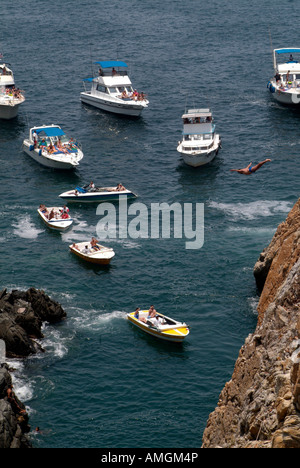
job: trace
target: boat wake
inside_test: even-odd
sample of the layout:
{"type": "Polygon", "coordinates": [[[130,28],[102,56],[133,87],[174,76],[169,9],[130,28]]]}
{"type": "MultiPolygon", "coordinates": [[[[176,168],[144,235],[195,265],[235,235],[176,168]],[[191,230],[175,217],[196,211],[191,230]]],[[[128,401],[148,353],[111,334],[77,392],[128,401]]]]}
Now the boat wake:
{"type": "Polygon", "coordinates": [[[28,239],[37,239],[38,235],[44,232],[43,230],[40,230],[35,227],[31,219],[30,215],[25,215],[25,217],[23,217],[19,220],[18,220],[16,224],[11,224],[14,229],[13,234],[21,238],[28,239]]]}
{"type": "Polygon", "coordinates": [[[208,203],[208,207],[215,209],[224,213],[228,216],[234,221],[243,220],[251,220],[258,219],[262,217],[269,217],[277,215],[279,213],[287,213],[291,210],[292,206],[291,202],[281,201],[273,201],[264,200],[260,201],[256,201],[248,203],[220,203],[212,201],[208,203]]]}
{"type": "Polygon", "coordinates": [[[104,313],[98,310],[92,309],[88,311],[81,309],[75,309],[73,317],[69,318],[73,321],[75,329],[81,329],[97,331],[104,331],[110,329],[110,331],[114,320],[126,319],[126,313],[122,311],[115,311],[107,313],[104,313]]]}

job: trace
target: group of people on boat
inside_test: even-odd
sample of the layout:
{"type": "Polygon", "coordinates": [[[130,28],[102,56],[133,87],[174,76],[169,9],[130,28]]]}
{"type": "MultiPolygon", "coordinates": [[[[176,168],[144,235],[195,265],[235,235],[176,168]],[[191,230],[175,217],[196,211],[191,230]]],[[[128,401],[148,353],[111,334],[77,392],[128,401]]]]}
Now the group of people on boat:
{"type": "Polygon", "coordinates": [[[188,124],[194,124],[207,123],[211,123],[212,121],[212,117],[210,116],[207,116],[203,117],[194,117],[189,118],[185,117],[183,120],[183,122],[185,125],[188,124]]]}
{"type": "Polygon", "coordinates": [[[294,82],[291,78],[290,75],[290,71],[288,71],[286,75],[285,82],[284,81],[280,73],[277,71],[274,77],[276,81],[277,86],[278,85],[280,84],[279,88],[281,91],[285,91],[286,89],[295,88],[299,88],[300,86],[300,82],[296,80],[294,82]]]}
{"type": "Polygon", "coordinates": [[[154,307],[154,305],[151,305],[148,311],[148,313],[147,317],[143,316],[140,316],[140,307],[136,308],[134,315],[135,318],[141,322],[145,323],[146,324],[158,327],[158,326],[163,324],[165,323],[165,319],[160,315],[159,315],[154,307]]]}
{"type": "Polygon", "coordinates": [[[57,213],[54,208],[49,212],[47,208],[44,204],[41,204],[39,208],[40,211],[45,217],[47,219],[50,221],[53,219],[69,219],[70,217],[69,212],[69,208],[64,205],[64,207],[60,210],[57,213]]]}
{"type": "Polygon", "coordinates": [[[42,138],[39,142],[36,132],[33,133],[34,149],[38,149],[45,150],[50,154],[59,153],[70,154],[75,151],[77,151],[77,145],[74,141],[72,137],[68,143],[62,144],[61,140],[59,137],[53,144],[51,140],[48,146],[45,138],[42,138]]]}
{"type": "Polygon", "coordinates": [[[83,249],[81,250],[77,244],[75,243],[72,244],[72,248],[73,248],[84,254],[88,255],[89,254],[94,253],[101,250],[101,246],[98,244],[98,240],[94,237],[93,236],[89,244],[85,245],[83,249]]]}
{"type": "Polygon", "coordinates": [[[0,94],[4,96],[7,96],[12,97],[15,99],[21,99],[23,98],[22,91],[14,86],[10,86],[12,87],[0,88],[0,94]]]}
{"type": "MultiPolygon", "coordinates": [[[[120,183],[115,187],[97,188],[92,180],[89,185],[83,187],[85,191],[90,192],[115,192],[115,191],[119,192],[126,191],[126,188],[120,183]]],[[[75,189],[74,191],[74,195],[79,197],[79,193],[78,189],[75,189]]]]}
{"type": "Polygon", "coordinates": [[[7,69],[5,65],[1,66],[0,67],[0,75],[4,75],[2,76],[8,75],[12,75],[12,71],[8,69],[7,69]]]}
{"type": "Polygon", "coordinates": [[[136,101],[142,101],[146,100],[146,96],[143,92],[139,92],[135,89],[134,91],[128,93],[125,89],[119,97],[119,98],[124,99],[130,99],[136,101]]]}

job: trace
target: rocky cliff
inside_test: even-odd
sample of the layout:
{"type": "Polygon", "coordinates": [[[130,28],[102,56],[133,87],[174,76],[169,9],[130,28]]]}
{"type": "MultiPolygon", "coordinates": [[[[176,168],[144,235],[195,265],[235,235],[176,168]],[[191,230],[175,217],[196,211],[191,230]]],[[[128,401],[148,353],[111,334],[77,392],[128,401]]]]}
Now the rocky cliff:
{"type": "MultiPolygon", "coordinates": [[[[0,358],[5,361],[5,357],[26,357],[32,354],[44,351],[38,341],[43,338],[41,329],[44,322],[53,323],[59,322],[66,317],[66,313],[58,303],[50,299],[44,292],[32,288],[25,292],[16,290],[8,293],[6,289],[0,292],[0,341],[5,343],[4,349],[1,345],[1,353],[0,358]],[[2,356],[2,350],[6,350],[6,356],[2,356]]],[[[30,430],[29,419],[24,406],[18,399],[13,390],[12,384],[12,380],[7,364],[0,362],[0,448],[29,448],[31,445],[26,435],[30,430]]]]}
{"type": "Polygon", "coordinates": [[[249,335],[240,351],[231,380],[225,386],[220,396],[217,408],[209,417],[203,436],[203,448],[300,448],[300,198],[283,224],[280,225],[269,246],[262,253],[254,268],[254,275],[261,294],[258,309],[258,322],[255,332],[249,335]]]}

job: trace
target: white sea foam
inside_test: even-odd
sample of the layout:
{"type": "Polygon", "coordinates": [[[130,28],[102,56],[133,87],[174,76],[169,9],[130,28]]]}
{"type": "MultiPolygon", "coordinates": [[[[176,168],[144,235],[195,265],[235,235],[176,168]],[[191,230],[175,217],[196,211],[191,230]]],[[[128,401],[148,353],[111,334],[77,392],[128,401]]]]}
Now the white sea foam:
{"type": "Polygon", "coordinates": [[[36,228],[32,222],[30,215],[25,215],[25,216],[20,219],[19,219],[17,223],[12,225],[14,229],[14,231],[13,231],[15,235],[21,238],[28,239],[35,239],[37,238],[39,234],[43,233],[43,230],[40,230],[36,228]]]}
{"type": "Polygon", "coordinates": [[[224,212],[228,216],[234,221],[244,219],[252,220],[253,219],[257,219],[261,217],[270,217],[275,215],[278,213],[286,213],[290,211],[293,205],[289,202],[283,201],[276,201],[260,200],[248,203],[220,203],[212,201],[208,203],[208,207],[224,212]]]}
{"type": "Polygon", "coordinates": [[[259,301],[259,298],[257,297],[250,297],[249,299],[248,297],[248,302],[251,309],[253,313],[253,314],[257,315],[257,309],[259,301]]]}
{"type": "Polygon", "coordinates": [[[76,314],[74,314],[73,319],[76,328],[83,329],[103,330],[110,325],[112,321],[116,319],[118,320],[126,318],[126,313],[121,311],[115,311],[107,313],[102,313],[102,311],[97,310],[93,309],[88,311],[81,309],[76,309],[76,314]]]}

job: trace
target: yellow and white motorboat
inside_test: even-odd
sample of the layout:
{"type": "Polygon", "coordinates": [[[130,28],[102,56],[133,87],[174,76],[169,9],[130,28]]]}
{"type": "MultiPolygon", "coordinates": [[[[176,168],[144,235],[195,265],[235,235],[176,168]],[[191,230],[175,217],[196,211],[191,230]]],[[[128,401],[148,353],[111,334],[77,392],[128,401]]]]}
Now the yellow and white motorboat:
{"type": "Polygon", "coordinates": [[[140,310],[137,317],[136,312],[132,312],[127,314],[128,320],[134,325],[143,331],[155,337],[168,341],[180,343],[189,335],[189,328],[186,323],[179,322],[162,314],[157,313],[155,318],[149,318],[149,310],[140,310]]]}

